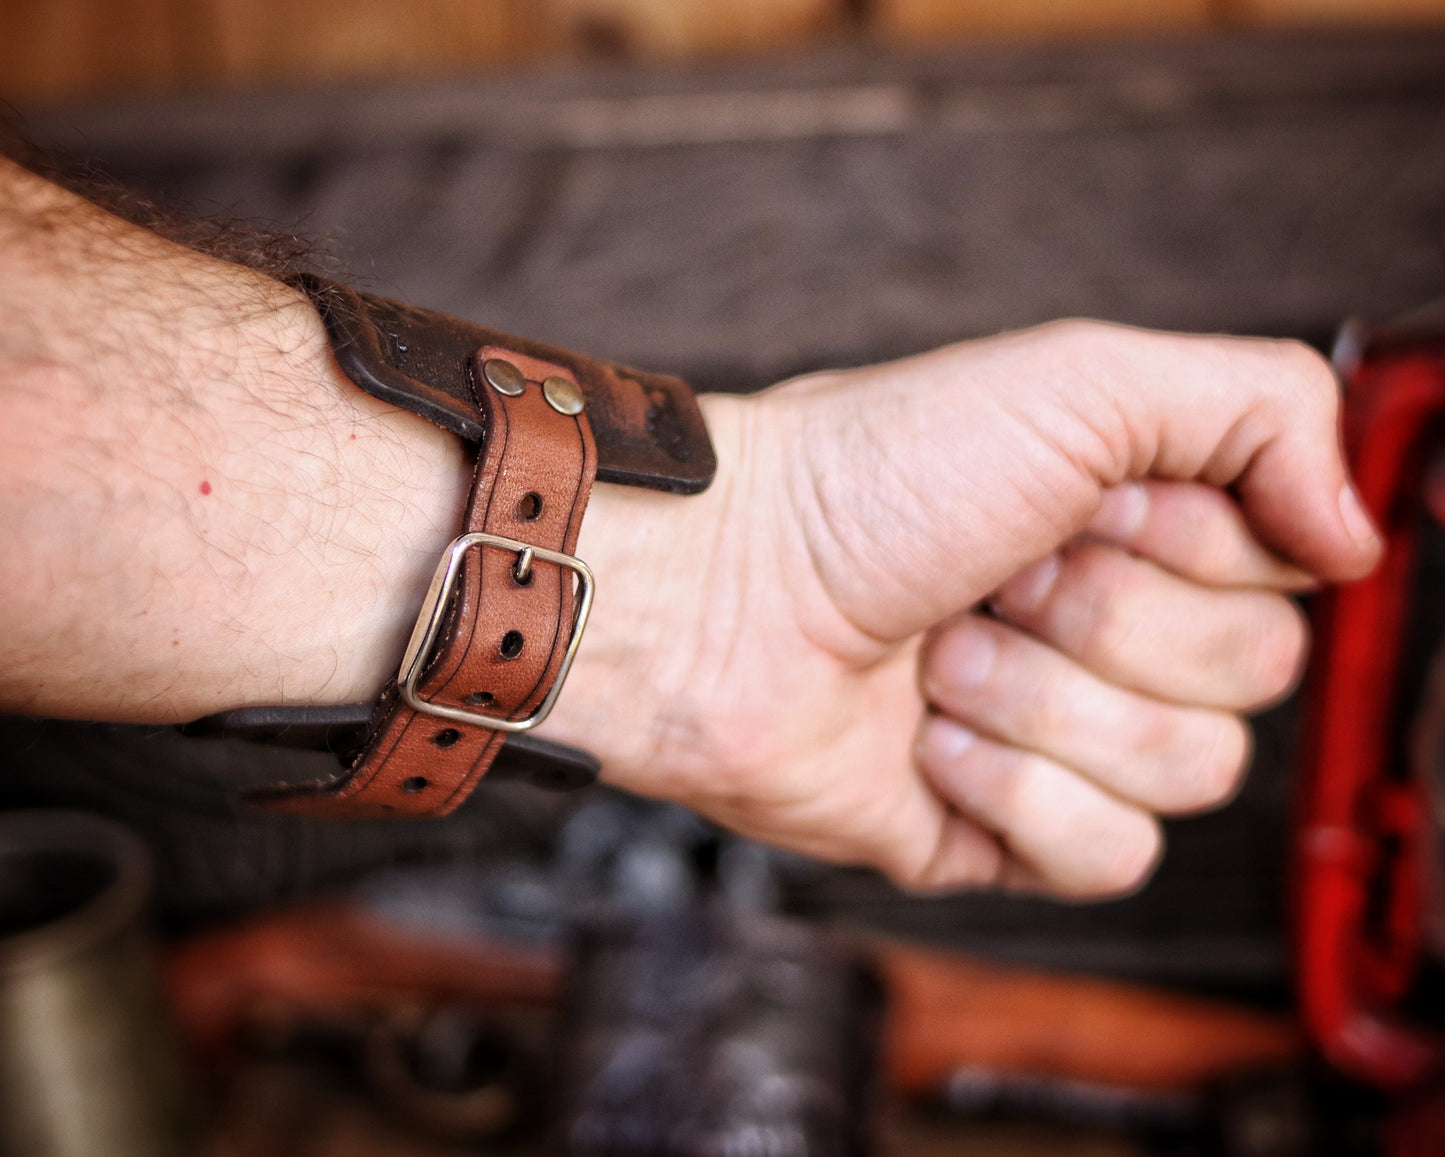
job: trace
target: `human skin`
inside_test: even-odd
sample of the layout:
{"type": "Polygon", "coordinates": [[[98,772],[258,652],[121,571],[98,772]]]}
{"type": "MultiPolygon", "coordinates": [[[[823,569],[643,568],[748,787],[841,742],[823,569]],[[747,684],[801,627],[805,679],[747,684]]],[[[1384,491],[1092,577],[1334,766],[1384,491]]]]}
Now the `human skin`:
{"type": "MultiPolygon", "coordinates": [[[[873,864],[909,888],[994,884],[1086,898],[1136,888],[1160,856],[1159,816],[1199,811],[1231,795],[1249,757],[1245,713],[1281,696],[1299,676],[1307,629],[1286,593],[1365,574],[1380,546],[1347,481],[1337,445],[1335,381],[1317,355],[1294,343],[1163,334],[1068,321],[864,369],[810,375],[752,397],[701,398],[720,461],[715,485],[694,499],[598,484],[577,550],[598,575],[597,605],[572,676],[542,734],[596,751],[611,783],[683,803],[742,833],[839,862],[873,864]]],[[[458,530],[471,468],[462,444],[425,421],[366,396],[339,372],[312,307],[281,283],[160,239],[0,160],[0,584],[0,709],[62,717],[167,723],[254,703],[347,703],[374,697],[394,669],[439,552],[458,530]]]]}

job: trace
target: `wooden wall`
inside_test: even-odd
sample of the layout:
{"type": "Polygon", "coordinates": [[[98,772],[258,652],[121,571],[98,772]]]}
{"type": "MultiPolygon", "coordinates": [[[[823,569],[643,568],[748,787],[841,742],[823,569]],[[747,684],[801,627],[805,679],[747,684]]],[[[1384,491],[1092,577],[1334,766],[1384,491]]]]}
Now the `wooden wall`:
{"type": "Polygon", "coordinates": [[[344,79],[457,74],[499,64],[600,56],[673,59],[718,57],[859,40],[907,46],[933,46],[980,39],[1201,30],[1222,27],[1445,23],[1445,0],[0,0],[0,97],[23,100],[65,99],[102,93],[226,86],[272,82],[308,84],[344,79]]]}

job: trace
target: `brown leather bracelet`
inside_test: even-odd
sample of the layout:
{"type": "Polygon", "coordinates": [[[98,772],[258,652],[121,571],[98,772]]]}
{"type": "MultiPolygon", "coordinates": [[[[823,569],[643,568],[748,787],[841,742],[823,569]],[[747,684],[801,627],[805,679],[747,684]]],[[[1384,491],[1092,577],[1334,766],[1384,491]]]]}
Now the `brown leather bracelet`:
{"type": "Polygon", "coordinates": [[[716,465],[699,410],[686,386],[676,379],[647,375],[376,298],[313,279],[304,285],[319,304],[341,366],[361,388],[412,409],[477,443],[477,468],[462,531],[444,554],[398,674],[375,707],[365,742],[336,781],[276,785],[248,797],[270,808],[315,817],[353,818],[447,814],[463,802],[511,736],[531,730],[551,711],[581,637],[592,598],[592,573],[573,554],[594,477],[682,492],[702,490],[716,465]]]}

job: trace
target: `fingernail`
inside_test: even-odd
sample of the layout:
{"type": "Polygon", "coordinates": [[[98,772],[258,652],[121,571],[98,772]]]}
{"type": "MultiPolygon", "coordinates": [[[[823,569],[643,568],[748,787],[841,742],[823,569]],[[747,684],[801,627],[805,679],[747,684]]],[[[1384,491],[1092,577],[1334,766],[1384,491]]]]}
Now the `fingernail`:
{"type": "Polygon", "coordinates": [[[964,628],[949,636],[942,644],[936,657],[938,667],[937,672],[948,686],[960,689],[974,688],[983,684],[993,670],[997,654],[997,643],[988,630],[964,628]]]}
{"type": "Polygon", "coordinates": [[[1057,554],[1052,554],[1021,571],[1003,585],[998,592],[998,601],[1006,611],[1011,610],[1030,612],[1038,609],[1051,593],[1060,572],[1060,561],[1057,554]]]}
{"type": "Polygon", "coordinates": [[[1379,536],[1353,487],[1347,482],[1341,489],[1339,496],[1339,508],[1344,527],[1359,547],[1373,549],[1378,546],[1379,536]]]}
{"type": "Polygon", "coordinates": [[[918,746],[918,754],[921,761],[937,766],[952,763],[965,753],[976,742],[977,736],[975,732],[943,716],[934,716],[927,723],[918,746]]]}
{"type": "Polygon", "coordinates": [[[1090,529],[1098,534],[1117,539],[1132,540],[1143,527],[1148,507],[1148,494],[1144,486],[1137,482],[1129,482],[1109,488],[1105,492],[1099,509],[1090,523],[1090,529]]]}

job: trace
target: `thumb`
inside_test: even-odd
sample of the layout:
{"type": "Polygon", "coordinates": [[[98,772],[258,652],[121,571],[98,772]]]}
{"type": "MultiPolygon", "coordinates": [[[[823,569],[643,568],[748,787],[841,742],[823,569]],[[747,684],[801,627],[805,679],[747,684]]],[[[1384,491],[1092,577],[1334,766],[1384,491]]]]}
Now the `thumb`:
{"type": "Polygon", "coordinates": [[[1345,471],[1339,452],[1321,456],[1315,463],[1286,442],[1278,441],[1266,445],[1240,478],[1237,489],[1244,510],[1262,540],[1312,573],[1330,581],[1346,581],[1362,577],[1376,565],[1383,550],[1381,539],[1345,471]]]}
{"type": "Polygon", "coordinates": [[[1125,475],[1195,480],[1232,491],[1259,540],[1316,576],[1334,581],[1358,578],[1373,568],[1382,545],[1348,478],[1338,433],[1339,387],[1326,360],[1297,342],[1162,334],[1108,326],[1107,330],[1109,389],[1131,428],[1130,459],[1125,475]]]}

